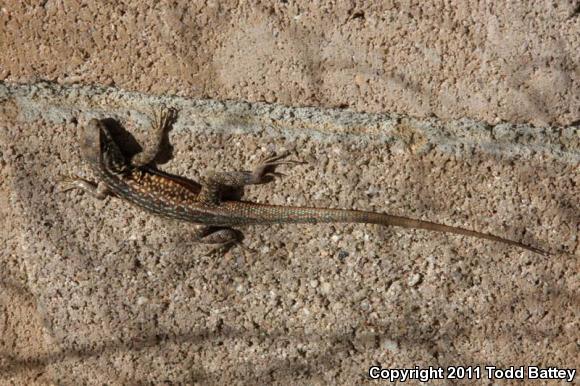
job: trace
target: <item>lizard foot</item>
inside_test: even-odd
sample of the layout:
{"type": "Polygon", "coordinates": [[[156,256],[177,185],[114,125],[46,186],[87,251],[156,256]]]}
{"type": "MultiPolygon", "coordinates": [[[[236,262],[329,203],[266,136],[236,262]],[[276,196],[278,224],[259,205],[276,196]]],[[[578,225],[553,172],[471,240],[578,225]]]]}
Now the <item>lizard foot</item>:
{"type": "Polygon", "coordinates": [[[157,109],[152,109],[149,114],[149,118],[151,122],[152,127],[161,132],[167,130],[170,125],[173,124],[177,117],[177,109],[171,108],[164,105],[157,109]]]}
{"type": "Polygon", "coordinates": [[[297,160],[282,160],[290,155],[290,152],[285,152],[279,155],[274,155],[267,158],[260,163],[248,177],[252,184],[262,184],[270,182],[277,178],[281,178],[285,176],[285,174],[275,171],[276,167],[283,165],[296,165],[305,164],[305,162],[297,160]]]}
{"type": "Polygon", "coordinates": [[[238,247],[247,252],[254,254],[256,253],[256,251],[246,246],[239,240],[235,240],[220,244],[209,250],[205,255],[206,257],[213,256],[222,257],[234,248],[238,247]]]}
{"type": "Polygon", "coordinates": [[[212,257],[210,256],[222,257],[230,251],[235,245],[236,244],[232,242],[228,242],[228,243],[221,244],[212,248],[208,250],[209,251],[203,255],[206,257],[212,257]]]}
{"type": "Polygon", "coordinates": [[[78,178],[74,178],[70,176],[61,176],[55,185],[55,191],[58,193],[64,193],[71,190],[80,188],[79,183],[80,185],[80,182],[78,178]]]}

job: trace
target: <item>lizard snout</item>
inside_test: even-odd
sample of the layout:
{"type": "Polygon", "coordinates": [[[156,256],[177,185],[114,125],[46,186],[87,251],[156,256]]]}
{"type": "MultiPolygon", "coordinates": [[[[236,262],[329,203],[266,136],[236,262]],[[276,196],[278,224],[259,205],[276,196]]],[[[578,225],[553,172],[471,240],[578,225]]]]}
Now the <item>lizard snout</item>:
{"type": "Polygon", "coordinates": [[[87,124],[84,128],[81,134],[80,143],[81,152],[84,159],[91,163],[98,163],[100,159],[101,151],[101,131],[103,123],[99,120],[92,118],[87,124]]]}

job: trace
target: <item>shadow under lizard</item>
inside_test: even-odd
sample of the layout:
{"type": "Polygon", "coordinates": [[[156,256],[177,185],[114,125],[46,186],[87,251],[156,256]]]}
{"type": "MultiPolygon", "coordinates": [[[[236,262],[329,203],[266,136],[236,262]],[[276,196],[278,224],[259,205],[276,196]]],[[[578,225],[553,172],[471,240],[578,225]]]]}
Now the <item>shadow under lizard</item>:
{"type": "Polygon", "coordinates": [[[241,171],[214,173],[207,176],[200,187],[182,178],[158,171],[151,166],[159,151],[164,133],[175,119],[175,110],[162,108],[155,113],[152,122],[155,138],[151,146],[127,160],[103,120],[91,119],[84,128],[81,137],[81,152],[84,159],[92,168],[99,180],[96,184],[80,178],[70,179],[62,182],[60,191],[79,188],[102,200],[110,194],[118,197],[157,215],[193,223],[195,240],[206,244],[232,244],[240,241],[240,233],[231,227],[250,225],[263,225],[293,223],[360,223],[428,230],[470,236],[511,245],[544,255],[549,253],[540,249],[493,235],[431,222],[367,211],[269,205],[225,198],[223,192],[228,189],[271,182],[281,174],[274,171],[277,166],[303,163],[285,159],[288,154],[274,156],[265,160],[251,172],[241,171]]]}

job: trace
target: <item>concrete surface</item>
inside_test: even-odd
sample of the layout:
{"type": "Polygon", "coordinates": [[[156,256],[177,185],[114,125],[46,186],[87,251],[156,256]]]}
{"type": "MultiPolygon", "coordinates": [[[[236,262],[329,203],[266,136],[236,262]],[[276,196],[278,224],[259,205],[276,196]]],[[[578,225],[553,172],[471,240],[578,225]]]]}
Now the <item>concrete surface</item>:
{"type": "Polygon", "coordinates": [[[580,6],[578,1],[547,1],[543,0],[482,2],[478,1],[369,1],[361,2],[275,1],[148,1],[100,2],[68,0],[38,2],[0,1],[0,53],[0,79],[22,82],[33,82],[41,79],[61,82],[115,85],[121,88],[162,95],[171,94],[200,98],[260,101],[297,106],[347,107],[364,112],[394,112],[419,117],[436,116],[443,119],[473,118],[495,124],[503,121],[541,125],[568,125],[580,119],[580,6]]]}
{"type": "Polygon", "coordinates": [[[2,333],[6,355],[0,372],[5,380],[40,380],[59,384],[172,382],[183,383],[351,383],[363,380],[368,367],[376,363],[391,367],[530,364],[578,367],[579,191],[580,131],[578,127],[538,129],[523,125],[490,126],[472,121],[445,122],[393,116],[234,102],[194,101],[180,97],[155,97],[108,88],[49,84],[28,85],[1,85],[4,237],[8,247],[3,252],[5,325],[2,333]],[[523,241],[555,252],[550,258],[491,242],[429,232],[355,225],[249,227],[245,232],[247,249],[234,249],[224,256],[207,255],[208,248],[190,242],[188,225],[156,218],[114,199],[101,202],[79,192],[58,194],[53,186],[60,176],[74,174],[90,177],[90,172],[81,161],[77,143],[79,127],[92,117],[113,117],[142,142],[147,136],[147,110],[161,102],[181,110],[165,151],[171,159],[161,169],[195,179],[209,167],[225,170],[249,168],[270,151],[289,149],[310,163],[287,171],[288,177],[271,185],[247,189],[247,198],[263,202],[377,210],[471,228],[523,241]]]}
{"type": "Polygon", "coordinates": [[[0,306],[0,384],[362,384],[369,366],[532,365],[580,368],[579,297],[580,169],[580,7],[576,1],[481,2],[370,2],[333,4],[312,2],[85,2],[52,0],[39,2],[0,1],[0,306]],[[464,237],[360,225],[281,226],[246,229],[245,246],[220,257],[207,254],[208,248],[191,243],[189,226],[156,218],[115,200],[97,201],[80,193],[56,194],[54,184],[63,175],[91,176],[78,153],[77,132],[91,117],[113,117],[132,134],[125,137],[129,145],[147,139],[147,110],[161,102],[180,108],[180,116],[170,135],[161,169],[196,179],[207,169],[249,168],[270,151],[288,149],[310,164],[285,171],[289,177],[270,185],[248,189],[245,197],[263,202],[376,210],[494,233],[552,250],[550,259],[510,247],[464,237]]]}

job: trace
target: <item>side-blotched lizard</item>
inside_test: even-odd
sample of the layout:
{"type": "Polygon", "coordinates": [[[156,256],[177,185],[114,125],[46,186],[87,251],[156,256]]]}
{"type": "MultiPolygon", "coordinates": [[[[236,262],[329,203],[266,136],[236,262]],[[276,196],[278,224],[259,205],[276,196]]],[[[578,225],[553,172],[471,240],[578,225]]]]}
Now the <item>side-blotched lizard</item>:
{"type": "Polygon", "coordinates": [[[268,183],[281,174],[275,171],[276,166],[301,164],[297,161],[283,160],[288,154],[269,157],[251,172],[243,171],[214,173],[208,176],[201,187],[186,179],[161,172],[151,166],[159,150],[164,133],[175,117],[174,110],[162,109],[156,113],[152,121],[156,139],[152,145],[128,160],[123,154],[103,120],[92,119],[84,128],[81,140],[81,154],[92,168],[99,180],[97,184],[78,178],[65,181],[61,186],[61,191],[79,188],[101,199],[111,194],[157,215],[194,223],[194,236],[197,241],[210,244],[227,244],[240,241],[240,233],[231,227],[247,225],[263,225],[289,223],[365,223],[421,229],[465,235],[507,244],[542,254],[548,253],[534,247],[493,235],[416,219],[366,211],[284,206],[261,204],[231,199],[224,196],[225,191],[251,185],[268,183]]]}

